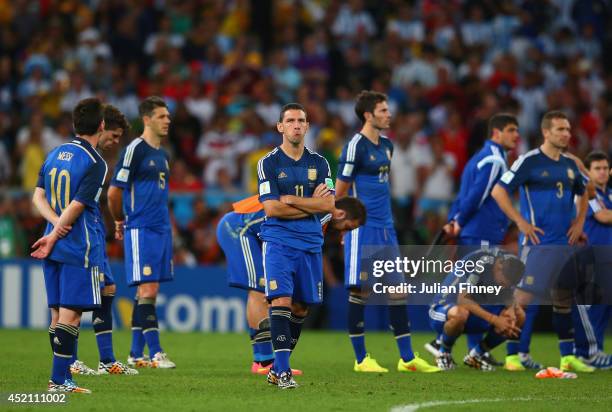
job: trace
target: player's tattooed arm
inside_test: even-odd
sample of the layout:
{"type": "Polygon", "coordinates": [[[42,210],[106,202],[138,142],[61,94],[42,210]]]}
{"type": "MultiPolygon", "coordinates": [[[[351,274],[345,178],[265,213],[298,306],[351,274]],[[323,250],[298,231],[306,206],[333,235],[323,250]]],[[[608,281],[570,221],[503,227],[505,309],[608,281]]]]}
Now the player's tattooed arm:
{"type": "Polygon", "coordinates": [[[49,256],[55,244],[60,237],[58,228],[66,226],[71,226],[82,213],[85,209],[85,204],[82,203],[76,200],[72,200],[66,209],[62,213],[59,218],[58,222],[53,231],[47,235],[39,239],[32,247],[34,250],[31,254],[32,257],[39,259],[43,259],[49,256]]]}
{"type": "Polygon", "coordinates": [[[57,228],[59,237],[61,238],[67,235],[70,230],[71,230],[72,226],[58,227],[57,226],[59,219],[59,217],[49,204],[46,198],[46,194],[45,189],[40,187],[36,187],[33,195],[32,202],[37,210],[46,221],[50,223],[57,228]]]}

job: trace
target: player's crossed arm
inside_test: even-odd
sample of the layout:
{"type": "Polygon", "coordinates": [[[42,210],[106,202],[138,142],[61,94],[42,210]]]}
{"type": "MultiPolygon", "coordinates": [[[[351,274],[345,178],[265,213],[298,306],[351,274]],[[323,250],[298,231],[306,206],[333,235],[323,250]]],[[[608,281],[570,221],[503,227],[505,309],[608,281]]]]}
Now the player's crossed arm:
{"type": "Polygon", "coordinates": [[[516,324],[516,317],[514,316],[514,311],[504,311],[502,315],[498,316],[488,311],[472,299],[468,294],[463,293],[458,296],[457,301],[458,305],[464,307],[472,314],[486,321],[494,326],[495,330],[503,336],[510,338],[520,336],[521,329],[516,324]]]}

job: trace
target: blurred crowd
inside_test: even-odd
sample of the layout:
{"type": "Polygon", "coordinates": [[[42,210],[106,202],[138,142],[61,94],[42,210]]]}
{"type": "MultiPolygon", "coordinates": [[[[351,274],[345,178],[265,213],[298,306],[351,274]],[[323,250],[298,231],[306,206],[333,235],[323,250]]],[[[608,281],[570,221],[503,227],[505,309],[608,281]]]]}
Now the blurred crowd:
{"type": "MultiPolygon", "coordinates": [[[[117,106],[133,124],[131,139],[141,131],[137,110],[138,100],[151,94],[165,98],[174,119],[166,146],[172,157],[170,184],[177,264],[216,263],[224,259],[215,239],[215,226],[220,216],[231,208],[231,202],[256,192],[256,161],[282,139],[274,128],[282,105],[293,100],[305,105],[311,125],[305,144],[326,156],[335,174],[341,147],[360,127],[353,110],[354,96],[363,88],[388,93],[394,121],[388,134],[395,144],[391,181],[398,233],[402,243],[426,243],[444,221],[464,164],[486,139],[486,120],[497,111],[515,112],[520,122],[521,144],[515,156],[539,144],[539,120],[546,110],[562,109],[572,117],[572,150],[581,156],[595,147],[610,151],[609,137],[612,132],[612,55],[603,51],[612,49],[611,4],[604,0],[386,0],[223,0],[85,0],[0,0],[0,257],[24,255],[42,230],[43,222],[30,208],[29,198],[46,153],[71,135],[70,111],[77,101],[94,94],[117,106]]],[[[111,257],[121,256],[121,246],[108,237],[111,257]]],[[[111,168],[117,153],[106,153],[111,168]]]]}

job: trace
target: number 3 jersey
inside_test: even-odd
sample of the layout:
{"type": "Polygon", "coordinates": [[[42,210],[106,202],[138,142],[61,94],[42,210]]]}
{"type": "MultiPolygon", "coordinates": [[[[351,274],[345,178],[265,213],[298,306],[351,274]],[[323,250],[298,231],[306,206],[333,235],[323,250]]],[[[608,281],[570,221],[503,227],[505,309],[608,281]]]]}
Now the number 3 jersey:
{"type": "Polygon", "coordinates": [[[122,151],[119,157],[111,185],[124,189],[123,198],[123,208],[126,219],[126,228],[170,228],[168,202],[169,158],[165,150],[152,147],[141,138],[136,138],[122,151]]]}
{"type": "Polygon", "coordinates": [[[381,228],[394,228],[391,207],[391,198],[389,180],[389,173],[393,148],[392,142],[386,136],[381,136],[377,145],[358,132],[344,147],[339,162],[338,179],[352,184],[349,191],[349,195],[360,199],[366,207],[367,215],[365,226],[381,228]]]}
{"type": "MultiPolygon", "coordinates": [[[[57,241],[49,257],[53,261],[87,268],[101,265],[102,248],[105,247],[97,233],[99,222],[98,204],[107,171],[106,163],[96,150],[84,139],[77,138],[69,142],[62,144],[50,152],[40,170],[37,186],[44,189],[48,203],[58,216],[67,208],[71,201],[75,200],[85,205],[85,209],[72,225],[72,229],[67,236],[57,241]]],[[[48,223],[45,231],[45,235],[53,231],[53,225],[48,223]]]]}

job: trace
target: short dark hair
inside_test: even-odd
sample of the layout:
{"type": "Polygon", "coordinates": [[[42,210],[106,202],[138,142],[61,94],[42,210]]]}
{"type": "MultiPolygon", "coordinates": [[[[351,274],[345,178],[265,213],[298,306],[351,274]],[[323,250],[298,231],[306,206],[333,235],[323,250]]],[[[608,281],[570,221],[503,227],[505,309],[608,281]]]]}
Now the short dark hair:
{"type": "Polygon", "coordinates": [[[153,112],[156,108],[161,107],[167,108],[168,107],[165,101],[161,97],[155,96],[149,96],[140,103],[139,108],[139,113],[141,117],[147,116],[151,116],[153,112]]]}
{"type": "Polygon", "coordinates": [[[346,196],[335,200],[335,208],[343,210],[346,212],[346,219],[358,221],[359,226],[364,225],[367,217],[367,212],[365,207],[361,200],[356,198],[346,196]]]}
{"type": "Polygon", "coordinates": [[[519,124],[517,118],[513,115],[509,113],[498,113],[493,116],[489,119],[488,126],[488,137],[491,137],[493,134],[493,130],[497,129],[501,131],[508,125],[515,125],[518,127],[519,124]]]}
{"type": "Polygon", "coordinates": [[[604,152],[600,150],[596,150],[591,152],[585,157],[584,164],[587,169],[590,169],[592,163],[596,161],[600,161],[605,160],[610,164],[608,155],[604,152]]]}
{"type": "Polygon", "coordinates": [[[378,103],[384,102],[388,100],[387,95],[382,93],[370,90],[362,90],[357,97],[355,107],[355,113],[362,123],[366,122],[365,121],[365,116],[364,115],[366,112],[373,113],[378,103]]]}
{"type": "Polygon", "coordinates": [[[541,129],[544,129],[549,130],[552,126],[552,120],[557,119],[562,119],[569,120],[569,118],[564,112],[557,110],[546,112],[542,119],[541,124],[541,129]]]}
{"type": "Polygon", "coordinates": [[[517,257],[511,254],[504,254],[499,257],[502,259],[502,271],[503,275],[512,285],[516,285],[521,279],[525,271],[525,264],[517,257]]]}
{"type": "Polygon", "coordinates": [[[74,130],[76,135],[90,136],[95,134],[98,130],[103,120],[103,104],[100,99],[94,97],[84,99],[78,102],[73,111],[72,117],[74,130]]]}
{"type": "Polygon", "coordinates": [[[304,112],[306,115],[306,112],[305,107],[298,103],[293,102],[291,103],[285,104],[281,109],[279,116],[279,122],[280,124],[283,120],[285,112],[289,110],[300,110],[304,112]]]}
{"type": "Polygon", "coordinates": [[[105,130],[113,130],[121,128],[123,131],[123,135],[126,135],[129,131],[130,125],[125,116],[118,108],[110,104],[106,104],[104,107],[104,112],[105,130]]]}

